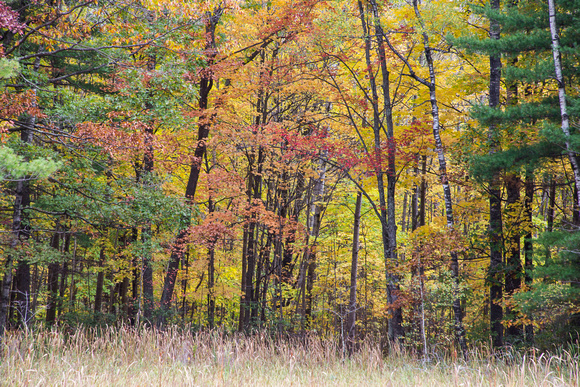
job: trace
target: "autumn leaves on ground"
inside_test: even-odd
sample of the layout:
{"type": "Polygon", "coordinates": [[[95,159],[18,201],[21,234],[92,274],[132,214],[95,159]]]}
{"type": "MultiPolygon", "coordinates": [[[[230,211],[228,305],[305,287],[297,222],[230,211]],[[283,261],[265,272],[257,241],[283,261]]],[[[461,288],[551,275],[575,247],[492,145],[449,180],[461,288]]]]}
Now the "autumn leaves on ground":
{"type": "Polygon", "coordinates": [[[90,1],[0,0],[0,368],[10,384],[183,384],[422,385],[577,385],[580,327],[580,108],[580,0],[401,0],[190,0],[90,1]]]}

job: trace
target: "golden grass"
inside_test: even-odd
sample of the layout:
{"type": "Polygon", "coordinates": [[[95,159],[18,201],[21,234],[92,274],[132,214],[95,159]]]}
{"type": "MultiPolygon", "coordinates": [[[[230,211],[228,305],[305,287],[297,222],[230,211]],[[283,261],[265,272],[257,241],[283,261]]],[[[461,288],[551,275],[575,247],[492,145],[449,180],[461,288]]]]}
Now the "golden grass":
{"type": "Polygon", "coordinates": [[[8,333],[0,350],[0,386],[47,386],[51,385],[92,386],[365,386],[580,386],[579,359],[564,351],[562,356],[526,356],[514,352],[499,360],[491,354],[480,351],[473,353],[469,362],[442,359],[425,362],[398,351],[384,358],[378,346],[367,343],[363,344],[361,350],[350,358],[343,356],[339,346],[334,343],[314,337],[288,340],[274,340],[263,334],[247,337],[239,335],[225,336],[216,332],[202,333],[181,332],[175,329],[164,331],[107,328],[98,332],[92,329],[80,329],[69,335],[57,330],[31,333],[8,333]]]}

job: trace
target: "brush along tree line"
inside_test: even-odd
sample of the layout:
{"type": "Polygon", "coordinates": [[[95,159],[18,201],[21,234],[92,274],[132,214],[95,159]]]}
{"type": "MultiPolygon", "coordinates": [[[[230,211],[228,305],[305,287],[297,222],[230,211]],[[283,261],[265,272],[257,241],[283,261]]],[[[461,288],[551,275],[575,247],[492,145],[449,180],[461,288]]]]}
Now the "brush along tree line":
{"type": "Polygon", "coordinates": [[[182,324],[248,332],[258,328],[284,332],[313,331],[340,339],[351,351],[364,335],[380,336],[426,353],[436,346],[455,343],[464,354],[471,343],[492,341],[494,346],[528,344],[548,347],[577,332],[580,324],[579,207],[578,121],[580,4],[575,0],[462,2],[452,1],[407,2],[294,0],[250,1],[0,1],[0,111],[1,241],[0,332],[39,325],[120,323],[157,325],[182,324]]]}

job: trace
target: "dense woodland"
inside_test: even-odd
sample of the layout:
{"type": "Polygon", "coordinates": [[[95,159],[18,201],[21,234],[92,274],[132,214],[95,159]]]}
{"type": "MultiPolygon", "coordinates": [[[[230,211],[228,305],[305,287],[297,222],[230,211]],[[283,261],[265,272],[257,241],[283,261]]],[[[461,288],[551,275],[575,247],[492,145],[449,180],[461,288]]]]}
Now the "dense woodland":
{"type": "Polygon", "coordinates": [[[477,343],[548,348],[577,340],[580,323],[580,171],[576,151],[580,151],[580,0],[404,0],[388,2],[375,0],[194,0],[90,1],[0,0],[0,224],[0,331],[48,326],[108,325],[190,326],[196,329],[293,334],[309,332],[338,341],[351,351],[364,336],[403,345],[419,354],[454,347],[460,352],[477,343]]]}

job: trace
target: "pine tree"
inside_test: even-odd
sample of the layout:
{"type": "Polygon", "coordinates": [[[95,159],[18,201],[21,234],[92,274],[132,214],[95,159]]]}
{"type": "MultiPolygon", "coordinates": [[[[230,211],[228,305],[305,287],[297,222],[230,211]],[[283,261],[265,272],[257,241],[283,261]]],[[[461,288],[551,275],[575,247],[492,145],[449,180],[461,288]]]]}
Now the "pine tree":
{"type": "MultiPolygon", "coordinates": [[[[518,214],[514,213],[514,204],[520,201],[520,175],[525,174],[529,185],[531,175],[541,170],[542,166],[553,160],[570,159],[574,170],[575,153],[578,148],[578,132],[572,123],[568,134],[560,128],[562,122],[558,93],[564,85],[571,91],[578,82],[578,69],[576,65],[579,53],[574,42],[578,41],[580,1],[575,0],[557,1],[556,21],[560,45],[562,76],[560,83],[556,79],[547,1],[517,1],[498,7],[477,8],[476,11],[490,20],[496,20],[501,30],[501,39],[487,39],[461,38],[454,41],[457,45],[474,52],[503,58],[502,77],[505,88],[502,94],[501,109],[480,105],[473,106],[472,114],[479,122],[481,126],[496,127],[496,149],[484,155],[475,155],[471,161],[471,173],[483,181],[493,181],[494,177],[505,176],[507,199],[504,214],[506,226],[515,217],[522,218],[525,211],[531,211],[520,206],[518,214]]],[[[532,314],[531,299],[539,296],[543,286],[534,285],[535,290],[526,295],[518,291],[524,278],[518,240],[526,233],[521,229],[511,236],[503,249],[505,256],[503,265],[498,265],[499,275],[494,283],[504,281],[506,296],[513,296],[521,301],[520,309],[526,309],[532,314]]],[[[568,252],[559,254],[557,260],[570,268],[577,267],[578,255],[569,243],[577,239],[577,226],[562,224],[557,234],[549,237],[550,243],[560,246],[568,252]]],[[[552,280],[561,283],[574,283],[579,270],[566,270],[554,261],[549,265],[556,265],[551,273],[552,280]]],[[[578,115],[578,96],[569,91],[565,99],[569,107],[568,115],[571,123],[576,122],[578,115]]],[[[517,340],[524,332],[512,324],[508,331],[510,341],[517,340]]],[[[574,303],[572,286],[564,284],[567,301],[574,303]]],[[[569,178],[575,173],[568,173],[566,185],[576,192],[574,180],[569,178]]],[[[531,278],[529,252],[528,254],[525,278],[531,278]]],[[[507,232],[504,228],[502,237],[504,241],[508,240],[507,232]]],[[[538,269],[535,277],[540,278],[543,268],[538,269]]],[[[505,317],[513,319],[518,316],[513,314],[505,317]]],[[[528,339],[533,335],[526,329],[528,339]]],[[[526,252],[531,247],[527,240],[526,252]]],[[[525,188],[529,197],[530,187],[525,188]]],[[[502,344],[496,340],[496,345],[502,344]]]]}

